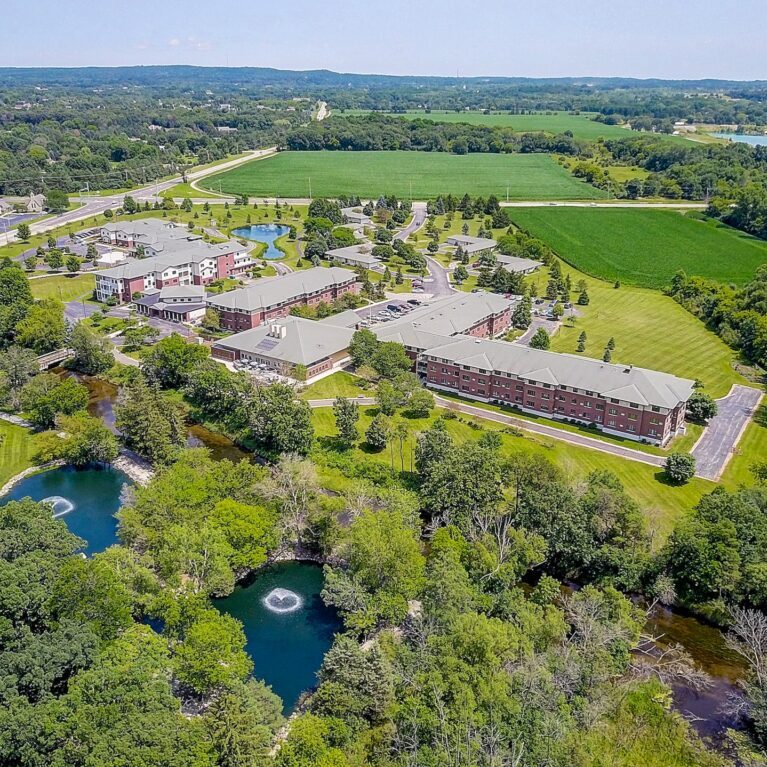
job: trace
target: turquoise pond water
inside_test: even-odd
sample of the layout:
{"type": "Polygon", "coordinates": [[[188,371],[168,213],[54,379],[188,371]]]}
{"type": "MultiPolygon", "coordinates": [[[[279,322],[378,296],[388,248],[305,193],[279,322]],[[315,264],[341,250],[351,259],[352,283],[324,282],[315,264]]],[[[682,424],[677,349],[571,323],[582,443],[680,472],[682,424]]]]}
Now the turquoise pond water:
{"type": "Polygon", "coordinates": [[[753,146],[762,145],[767,145],[767,135],[748,135],[732,133],[713,133],[712,135],[718,138],[728,139],[740,143],[745,143],[753,146]]]}
{"type": "Polygon", "coordinates": [[[285,712],[293,710],[302,692],[314,688],[317,682],[316,674],[336,632],[341,630],[341,622],[335,610],[324,605],[320,596],[323,585],[323,574],[321,566],[304,562],[287,562],[277,564],[259,572],[248,585],[238,586],[230,596],[214,602],[218,609],[242,621],[247,640],[246,650],[254,662],[254,676],[263,680],[282,698],[285,712]]]}
{"type": "Polygon", "coordinates": [[[117,521],[114,515],[120,507],[120,498],[123,487],[132,482],[124,473],[111,468],[77,470],[70,467],[62,467],[28,477],[13,487],[9,493],[0,499],[0,505],[12,500],[19,500],[28,496],[35,501],[50,500],[53,507],[53,513],[61,518],[72,532],[87,541],[83,551],[88,555],[100,552],[117,542],[117,521]]]}
{"type": "Polygon", "coordinates": [[[234,236],[266,244],[267,248],[261,257],[267,259],[276,259],[284,257],[285,253],[275,246],[275,240],[289,233],[290,229],[288,226],[273,224],[260,224],[237,228],[231,232],[234,236]]]}

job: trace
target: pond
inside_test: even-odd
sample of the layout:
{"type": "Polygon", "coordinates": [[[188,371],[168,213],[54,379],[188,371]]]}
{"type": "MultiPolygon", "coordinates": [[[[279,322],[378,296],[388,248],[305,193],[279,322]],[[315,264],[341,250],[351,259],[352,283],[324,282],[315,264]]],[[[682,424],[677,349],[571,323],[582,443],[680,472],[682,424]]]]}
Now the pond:
{"type": "Polygon", "coordinates": [[[218,609],[240,620],[243,624],[247,642],[246,649],[254,663],[254,676],[263,680],[281,697],[286,715],[294,709],[302,692],[316,687],[316,674],[336,632],[342,630],[341,622],[335,610],[326,606],[319,595],[324,585],[322,568],[316,564],[304,562],[283,562],[258,572],[247,585],[238,586],[230,596],[215,602],[218,609]]]}
{"type": "Polygon", "coordinates": [[[727,139],[739,143],[745,143],[752,146],[767,145],[767,135],[754,135],[731,133],[712,133],[712,135],[718,138],[727,139]]]}
{"type": "Polygon", "coordinates": [[[231,232],[234,236],[266,244],[268,249],[259,257],[267,259],[278,259],[284,257],[285,253],[274,245],[275,241],[279,238],[289,233],[290,229],[288,226],[276,224],[260,224],[237,228],[231,232]]]}
{"type": "Polygon", "coordinates": [[[0,500],[0,504],[28,497],[35,501],[47,501],[51,503],[54,516],[60,517],[67,525],[71,532],[85,540],[87,544],[83,550],[86,555],[95,554],[118,542],[116,513],[121,505],[120,498],[124,486],[132,482],[123,472],[110,468],[77,470],[71,467],[62,467],[30,476],[18,483],[0,500]]]}

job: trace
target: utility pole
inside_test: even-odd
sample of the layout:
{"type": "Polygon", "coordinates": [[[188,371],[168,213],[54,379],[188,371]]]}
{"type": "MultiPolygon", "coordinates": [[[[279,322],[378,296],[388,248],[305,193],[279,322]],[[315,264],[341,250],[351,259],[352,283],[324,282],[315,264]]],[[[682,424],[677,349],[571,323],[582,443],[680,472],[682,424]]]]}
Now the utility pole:
{"type": "Polygon", "coordinates": [[[506,200],[507,204],[509,202],[509,198],[510,186],[509,182],[507,182],[506,191],[506,200]]]}

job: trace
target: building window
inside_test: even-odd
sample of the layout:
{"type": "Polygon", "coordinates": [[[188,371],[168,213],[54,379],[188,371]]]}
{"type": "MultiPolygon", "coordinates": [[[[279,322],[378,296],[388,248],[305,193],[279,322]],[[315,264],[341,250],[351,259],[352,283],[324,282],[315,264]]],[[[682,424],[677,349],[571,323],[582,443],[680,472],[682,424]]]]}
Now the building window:
{"type": "Polygon", "coordinates": [[[615,408],[609,408],[609,414],[612,415],[616,415],[617,413],[617,409],[615,408]]]}
{"type": "Polygon", "coordinates": [[[615,425],[615,420],[613,419],[609,419],[608,422],[608,426],[614,427],[615,425]]]}

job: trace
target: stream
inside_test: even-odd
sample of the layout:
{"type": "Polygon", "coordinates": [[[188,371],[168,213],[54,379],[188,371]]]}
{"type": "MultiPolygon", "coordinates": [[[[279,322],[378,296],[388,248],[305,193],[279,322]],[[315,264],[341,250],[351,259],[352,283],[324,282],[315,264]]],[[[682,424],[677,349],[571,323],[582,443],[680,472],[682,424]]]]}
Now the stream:
{"type": "MultiPolygon", "coordinates": [[[[677,643],[686,649],[692,658],[711,678],[711,687],[699,692],[683,684],[672,685],[674,705],[679,712],[690,719],[692,725],[699,734],[716,745],[732,722],[719,710],[726,702],[728,694],[738,690],[738,680],[743,678],[747,672],[746,661],[726,646],[722,632],[715,627],[682,610],[659,607],[653,611],[646,626],[646,633],[655,637],[660,648],[677,643]]],[[[114,431],[114,405],[117,399],[118,387],[102,379],[56,368],[57,374],[75,377],[89,389],[88,413],[101,419],[114,431]]],[[[193,424],[189,426],[187,445],[191,447],[203,446],[209,449],[213,458],[217,460],[228,459],[234,461],[243,459],[254,460],[253,455],[237,447],[232,440],[199,424],[193,424]]]]}

